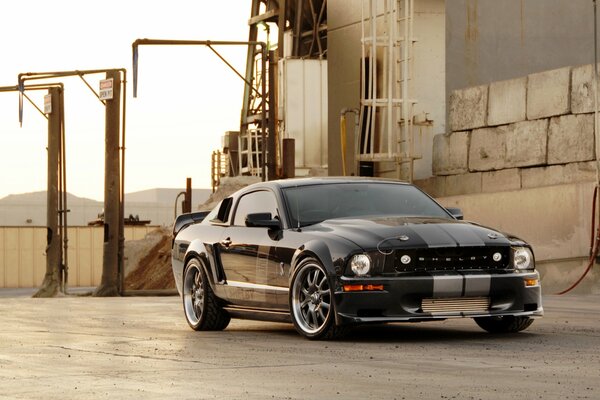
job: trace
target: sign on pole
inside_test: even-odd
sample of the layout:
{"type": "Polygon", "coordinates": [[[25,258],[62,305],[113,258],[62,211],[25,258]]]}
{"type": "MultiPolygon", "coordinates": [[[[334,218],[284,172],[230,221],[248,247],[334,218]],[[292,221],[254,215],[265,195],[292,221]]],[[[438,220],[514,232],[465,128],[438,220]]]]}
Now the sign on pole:
{"type": "Polygon", "coordinates": [[[106,79],[100,80],[100,87],[99,96],[100,100],[112,100],[113,98],[113,78],[109,78],[111,79],[106,79]]]}
{"type": "Polygon", "coordinates": [[[47,114],[51,114],[52,112],[52,98],[51,94],[48,94],[44,96],[44,113],[47,114]]]}

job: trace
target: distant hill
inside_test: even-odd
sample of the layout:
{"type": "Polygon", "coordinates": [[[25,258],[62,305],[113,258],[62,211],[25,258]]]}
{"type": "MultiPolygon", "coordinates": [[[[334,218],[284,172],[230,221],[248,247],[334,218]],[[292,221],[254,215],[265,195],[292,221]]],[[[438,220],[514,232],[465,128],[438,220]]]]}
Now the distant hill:
{"type": "MultiPolygon", "coordinates": [[[[12,194],[2,198],[0,198],[0,206],[11,204],[28,204],[33,205],[42,204],[46,205],[47,195],[46,191],[39,191],[20,194],[12,194]]],[[[102,202],[91,199],[80,197],[67,193],[67,204],[81,204],[98,205],[102,206],[102,202]]]]}
{"type": "MultiPolygon", "coordinates": [[[[152,225],[160,225],[167,226],[171,225],[175,217],[175,200],[182,189],[164,188],[157,188],[125,194],[125,217],[130,215],[137,216],[142,220],[150,220],[152,225]]],[[[47,196],[46,191],[10,195],[0,199],[0,226],[46,226],[46,206],[47,196]]],[[[67,193],[67,206],[70,211],[68,215],[68,224],[72,226],[83,226],[95,219],[103,212],[103,202],[81,197],[67,193]]],[[[193,189],[192,196],[193,210],[197,209],[198,205],[204,203],[211,193],[211,189],[193,189]]],[[[183,196],[178,201],[177,212],[181,213],[181,203],[183,196]]]]}

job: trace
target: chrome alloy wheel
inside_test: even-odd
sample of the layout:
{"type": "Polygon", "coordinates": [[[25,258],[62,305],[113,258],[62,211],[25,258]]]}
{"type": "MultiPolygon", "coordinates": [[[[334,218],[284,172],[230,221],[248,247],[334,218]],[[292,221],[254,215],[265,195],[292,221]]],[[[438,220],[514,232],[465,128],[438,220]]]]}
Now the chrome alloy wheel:
{"type": "Polygon", "coordinates": [[[190,325],[195,326],[199,325],[205,308],[205,295],[203,275],[197,262],[190,262],[186,270],[183,283],[183,296],[184,308],[186,317],[190,325]]]}
{"type": "Polygon", "coordinates": [[[326,273],[321,266],[312,262],[304,265],[297,271],[292,288],[292,310],[294,319],[301,330],[308,334],[315,334],[324,328],[329,322],[329,318],[331,310],[332,297],[330,288],[326,273]]]}

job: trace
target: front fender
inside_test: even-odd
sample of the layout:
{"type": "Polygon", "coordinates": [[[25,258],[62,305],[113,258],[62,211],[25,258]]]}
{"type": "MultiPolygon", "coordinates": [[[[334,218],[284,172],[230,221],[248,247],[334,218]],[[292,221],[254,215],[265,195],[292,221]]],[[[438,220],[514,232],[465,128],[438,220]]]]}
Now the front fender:
{"type": "Polygon", "coordinates": [[[344,257],[340,255],[348,252],[348,248],[341,251],[334,251],[337,249],[331,249],[329,245],[322,240],[314,239],[307,242],[301,246],[295,251],[290,264],[291,266],[290,280],[295,272],[299,264],[304,258],[311,257],[315,258],[320,261],[331,279],[331,283],[335,285],[337,281],[337,277],[341,275],[343,271],[345,261],[344,257]]]}
{"type": "MultiPolygon", "coordinates": [[[[335,246],[331,248],[322,240],[315,239],[306,243],[296,250],[292,258],[291,264],[290,287],[292,283],[291,280],[295,273],[301,261],[308,257],[312,257],[320,261],[327,272],[329,277],[329,285],[334,288],[334,292],[341,290],[341,285],[339,277],[343,274],[345,264],[347,255],[351,253],[354,246],[346,246],[340,243],[339,247],[335,246]]],[[[342,325],[343,321],[340,316],[335,312],[336,325],[342,325]]],[[[334,302],[334,309],[336,307],[334,302]]]]}

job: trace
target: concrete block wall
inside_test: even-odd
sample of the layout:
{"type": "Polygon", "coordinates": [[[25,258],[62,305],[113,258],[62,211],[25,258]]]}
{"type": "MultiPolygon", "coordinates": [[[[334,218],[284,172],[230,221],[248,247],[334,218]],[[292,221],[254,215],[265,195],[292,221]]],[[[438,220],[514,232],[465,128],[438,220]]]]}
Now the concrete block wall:
{"type": "Polygon", "coordinates": [[[593,65],[585,65],[577,67],[568,67],[531,74],[525,77],[492,83],[454,91],[450,96],[449,113],[450,133],[435,135],[433,142],[432,177],[415,183],[435,197],[482,193],[490,193],[580,182],[590,182],[596,180],[595,163],[593,65]]]}
{"type": "MultiPolygon", "coordinates": [[[[450,95],[449,118],[451,132],[434,137],[432,169],[435,176],[415,183],[445,206],[461,208],[466,219],[497,228],[521,237],[532,244],[546,293],[552,293],[566,288],[580,276],[589,256],[592,196],[596,180],[595,142],[594,133],[594,98],[592,64],[578,67],[568,67],[532,74],[525,77],[482,85],[455,91],[450,95]]],[[[576,289],[580,293],[600,293],[600,274],[592,273],[576,289]]]]}

